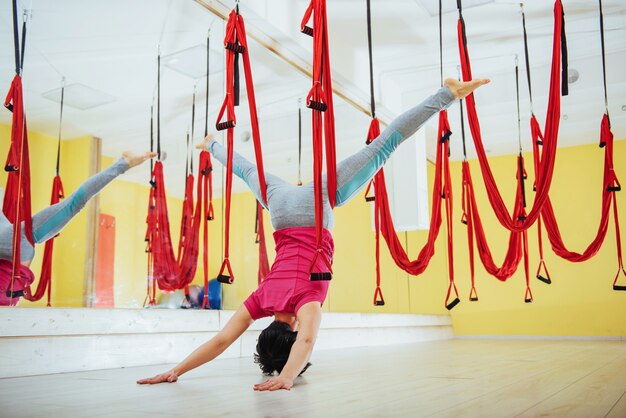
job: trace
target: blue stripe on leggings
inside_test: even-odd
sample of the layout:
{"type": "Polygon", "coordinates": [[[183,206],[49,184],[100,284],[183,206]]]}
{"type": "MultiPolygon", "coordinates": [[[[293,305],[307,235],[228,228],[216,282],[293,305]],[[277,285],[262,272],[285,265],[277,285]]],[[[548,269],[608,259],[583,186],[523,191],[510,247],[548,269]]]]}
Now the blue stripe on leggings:
{"type": "Polygon", "coordinates": [[[394,131],[377,154],[373,157],[371,161],[367,164],[359,171],[343,186],[337,190],[336,197],[337,206],[351,199],[356,193],[364,187],[369,180],[371,180],[376,173],[382,166],[403,139],[403,137],[399,132],[394,131]]]}
{"type": "Polygon", "coordinates": [[[234,164],[233,165],[233,173],[243,180],[248,186],[249,189],[251,190],[255,197],[258,201],[264,208],[265,209],[269,211],[268,207],[263,203],[262,198],[262,197],[257,194],[257,190],[251,186],[250,182],[249,182],[247,177],[245,176],[241,170],[241,168],[234,164]]]}
{"type": "Polygon", "coordinates": [[[80,205],[84,200],[86,192],[84,188],[81,185],[69,198],[70,200],[62,209],[47,220],[38,228],[33,231],[33,237],[36,243],[40,243],[47,236],[60,225],[66,223],[77,214],[76,207],[80,205]]]}

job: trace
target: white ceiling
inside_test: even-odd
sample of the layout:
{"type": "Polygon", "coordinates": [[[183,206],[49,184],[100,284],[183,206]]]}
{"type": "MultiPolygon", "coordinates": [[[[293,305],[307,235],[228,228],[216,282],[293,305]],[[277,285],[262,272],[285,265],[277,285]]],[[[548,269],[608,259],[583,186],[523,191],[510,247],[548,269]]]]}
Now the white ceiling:
{"type": "MultiPolygon", "coordinates": [[[[59,105],[41,95],[60,86],[62,75],[68,84],[79,83],[116,98],[112,103],[84,111],[65,107],[62,136],[69,138],[87,134],[103,138],[103,154],[114,156],[126,148],[145,149],[149,144],[150,108],[155,93],[157,45],[165,56],[206,43],[207,30],[211,27],[212,58],[222,56],[223,21],[192,0],[21,0],[21,6],[34,11],[27,38],[24,78],[26,109],[30,129],[57,137],[59,105]]],[[[515,55],[519,53],[523,149],[530,150],[528,120],[530,110],[523,66],[523,50],[519,2],[506,0],[464,1],[464,14],[474,75],[492,77],[493,83],[480,91],[476,98],[486,147],[492,155],[515,153],[518,149],[514,75],[515,55]]],[[[374,51],[377,108],[385,120],[434,91],[439,86],[438,17],[427,12],[438,8],[438,0],[372,0],[374,51]]],[[[249,40],[266,168],[294,184],[297,176],[297,99],[306,95],[311,83],[306,77],[268,50],[249,40]]],[[[560,146],[597,142],[603,105],[597,2],[590,0],[564,0],[570,67],[579,71],[580,79],[570,86],[570,96],[563,98],[560,146]]],[[[164,66],[162,70],[161,117],[162,148],[168,153],[165,162],[168,189],[172,195],[182,195],[186,134],[191,122],[191,97],[197,84],[196,142],[204,131],[205,79],[196,80],[164,66]]],[[[369,95],[365,9],[365,0],[331,0],[328,5],[333,76],[357,102],[367,103],[369,95]]],[[[299,23],[308,3],[303,0],[242,0],[240,6],[249,32],[266,35],[280,49],[310,63],[310,37],[299,34],[299,23]]],[[[618,139],[626,138],[626,7],[624,0],[604,0],[609,104],[614,133],[618,139]]],[[[542,122],[547,100],[552,31],[552,0],[528,0],[525,5],[532,69],[535,112],[542,122]]],[[[340,159],[362,146],[370,118],[337,98],[337,152],[340,159]]],[[[10,0],[0,4],[0,86],[8,87],[13,76],[12,24],[10,0]]],[[[456,39],[457,12],[444,13],[444,74],[456,77],[458,58],[456,39]]],[[[223,95],[223,72],[218,65],[211,71],[209,126],[213,126],[223,95]]],[[[252,143],[241,141],[242,132],[249,130],[246,101],[239,109],[236,150],[252,158],[252,143]]],[[[311,179],[309,112],[304,108],[303,180],[311,179]]],[[[125,179],[145,184],[149,175],[147,166],[126,173],[125,179]]],[[[453,132],[460,132],[457,106],[449,112],[453,132]]],[[[459,134],[453,141],[453,158],[461,159],[459,134]]],[[[0,110],[0,123],[10,123],[10,113],[0,110]]],[[[205,0],[223,7],[232,7],[234,2],[205,0]]],[[[455,0],[444,0],[444,7],[454,11],[455,0]]],[[[235,183],[236,190],[243,190],[243,182],[235,183]]],[[[216,190],[221,182],[218,169],[216,190]]]]}

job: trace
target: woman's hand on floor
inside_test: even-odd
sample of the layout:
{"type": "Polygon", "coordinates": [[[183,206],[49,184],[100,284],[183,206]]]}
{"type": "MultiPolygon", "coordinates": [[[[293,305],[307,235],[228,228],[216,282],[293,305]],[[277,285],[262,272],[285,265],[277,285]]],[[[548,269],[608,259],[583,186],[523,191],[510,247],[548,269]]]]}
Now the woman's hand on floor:
{"type": "Polygon", "coordinates": [[[261,383],[254,385],[254,391],[274,391],[282,389],[290,390],[293,386],[293,380],[288,379],[284,377],[278,376],[269,378],[261,383]]]}
{"type": "Polygon", "coordinates": [[[155,384],[168,382],[166,383],[172,383],[176,382],[178,378],[178,374],[172,370],[169,371],[150,378],[141,379],[136,382],[139,384],[155,384]]]}

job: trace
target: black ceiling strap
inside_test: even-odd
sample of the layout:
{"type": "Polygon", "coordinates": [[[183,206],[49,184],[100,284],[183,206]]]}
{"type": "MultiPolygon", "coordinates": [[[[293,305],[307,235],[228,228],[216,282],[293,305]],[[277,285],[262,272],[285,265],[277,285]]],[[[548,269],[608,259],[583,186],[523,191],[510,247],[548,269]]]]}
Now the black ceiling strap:
{"type": "Polygon", "coordinates": [[[301,104],[301,100],[299,97],[298,102],[298,184],[299,186],[302,185],[301,172],[302,146],[302,123],[301,104]]]}
{"type": "Polygon", "coordinates": [[[13,18],[14,51],[15,55],[15,70],[16,74],[21,74],[20,46],[19,37],[17,10],[17,0],[13,0],[12,4],[13,18]]]}
{"type": "Polygon", "coordinates": [[[561,43],[562,65],[562,96],[567,96],[569,91],[568,88],[568,56],[566,35],[565,26],[565,22],[564,11],[562,14],[561,43]]]}
{"type": "Polygon", "coordinates": [[[520,3],[521,10],[522,16],[523,34],[525,61],[527,79],[529,95],[531,108],[531,113],[535,114],[534,113],[533,106],[531,75],[530,68],[529,56],[529,52],[526,27],[525,14],[523,8],[523,3],[520,3]]]}
{"type": "Polygon", "coordinates": [[[159,161],[161,158],[161,143],[160,138],[161,140],[160,129],[160,104],[161,100],[160,96],[161,72],[161,57],[160,46],[159,48],[157,60],[157,157],[159,161]]]}
{"type": "Polygon", "coordinates": [[[439,47],[440,69],[440,78],[441,86],[443,86],[443,41],[442,36],[443,38],[442,29],[442,0],[439,0],[439,47]]]}
{"type": "Polygon", "coordinates": [[[63,118],[64,100],[65,78],[64,76],[62,79],[61,95],[60,106],[59,128],[58,133],[57,154],[56,165],[56,174],[58,177],[60,170],[60,150],[62,131],[62,122],[63,118]]]}
{"type": "Polygon", "coordinates": [[[193,173],[193,151],[192,153],[194,138],[195,140],[195,114],[196,92],[196,85],[194,85],[194,90],[192,100],[192,109],[191,130],[191,134],[190,141],[191,145],[188,144],[187,151],[189,162],[189,170],[192,175],[193,173]]]}
{"type": "Polygon", "coordinates": [[[26,44],[26,37],[27,27],[28,13],[25,9],[23,15],[22,36],[21,50],[20,71],[20,75],[24,67],[25,50],[26,44]]]}
{"type": "Polygon", "coordinates": [[[604,27],[604,22],[603,15],[602,0],[599,0],[600,29],[601,43],[602,68],[603,74],[604,97],[605,101],[605,106],[607,117],[609,116],[608,103],[607,87],[606,66],[605,50],[604,27]]]}
{"type": "Polygon", "coordinates": [[[371,117],[374,118],[376,117],[375,112],[375,100],[374,91],[373,68],[373,61],[372,44],[371,13],[371,9],[370,0],[366,0],[367,8],[367,27],[368,43],[369,61],[370,83],[370,97],[371,117]]]}
{"type": "Polygon", "coordinates": [[[205,123],[204,136],[206,137],[208,134],[208,120],[209,98],[209,79],[210,57],[210,29],[207,34],[207,49],[206,72],[206,82],[205,113],[205,123]]]}
{"type": "Polygon", "coordinates": [[[518,141],[519,147],[518,170],[518,176],[520,184],[523,202],[523,207],[526,208],[525,178],[525,174],[524,170],[523,161],[521,139],[521,128],[520,105],[519,82],[519,73],[518,58],[516,54],[515,61],[515,69],[516,91],[517,114],[518,124],[518,141]]]}
{"type": "MultiPolygon", "coordinates": [[[[150,152],[154,152],[154,103],[151,103],[150,120],[150,152]]],[[[150,158],[150,181],[152,180],[153,164],[154,164],[153,159],[154,158],[150,158]]],[[[153,97],[153,101],[154,102],[154,98],[153,97]]]]}

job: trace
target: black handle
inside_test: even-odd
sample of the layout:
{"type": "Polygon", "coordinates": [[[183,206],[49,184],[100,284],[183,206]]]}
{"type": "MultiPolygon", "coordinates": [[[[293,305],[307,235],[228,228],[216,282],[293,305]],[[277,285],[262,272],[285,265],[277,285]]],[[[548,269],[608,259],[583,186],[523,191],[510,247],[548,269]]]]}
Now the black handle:
{"type": "Polygon", "coordinates": [[[450,310],[454,308],[454,307],[460,303],[460,299],[457,297],[451,302],[447,305],[446,306],[447,309],[450,310]]]}
{"type": "Polygon", "coordinates": [[[310,280],[313,281],[328,281],[332,279],[332,273],[328,272],[314,272],[310,274],[310,280]]]}
{"type": "Polygon", "coordinates": [[[217,281],[224,284],[232,284],[234,280],[234,278],[230,276],[222,274],[221,274],[217,276],[217,281]]]}
{"type": "Polygon", "coordinates": [[[235,127],[235,121],[231,121],[233,120],[219,123],[216,124],[216,130],[220,131],[233,128],[235,127]]]}
{"type": "Polygon", "coordinates": [[[324,103],[311,100],[307,102],[307,107],[311,109],[316,110],[323,112],[325,112],[327,109],[327,105],[324,103]]]}
{"type": "Polygon", "coordinates": [[[227,42],[225,49],[233,51],[233,52],[241,54],[245,52],[245,47],[239,44],[230,42],[227,42]]]}
{"type": "Polygon", "coordinates": [[[551,284],[551,279],[549,278],[547,278],[539,274],[536,277],[538,280],[547,284],[551,284]]]}

